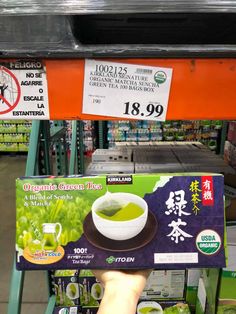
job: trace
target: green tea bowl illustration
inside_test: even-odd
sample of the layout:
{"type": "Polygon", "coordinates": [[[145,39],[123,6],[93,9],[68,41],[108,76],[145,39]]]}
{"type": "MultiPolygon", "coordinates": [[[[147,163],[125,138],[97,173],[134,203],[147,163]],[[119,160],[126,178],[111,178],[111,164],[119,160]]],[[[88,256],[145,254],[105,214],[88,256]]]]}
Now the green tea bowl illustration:
{"type": "Polygon", "coordinates": [[[128,193],[111,193],[107,192],[106,194],[100,197],[93,203],[92,208],[92,216],[93,222],[98,231],[104,236],[110,239],[115,240],[127,240],[132,238],[139,234],[143,229],[147,221],[148,215],[148,206],[146,202],[140,197],[134,194],[128,193]]]}

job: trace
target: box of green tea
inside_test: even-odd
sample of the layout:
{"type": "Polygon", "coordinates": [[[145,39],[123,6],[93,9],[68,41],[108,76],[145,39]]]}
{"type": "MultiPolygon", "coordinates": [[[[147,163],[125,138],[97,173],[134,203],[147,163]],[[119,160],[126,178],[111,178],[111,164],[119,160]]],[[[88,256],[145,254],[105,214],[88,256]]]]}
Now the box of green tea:
{"type": "Polygon", "coordinates": [[[191,175],[185,174],[158,174],[106,175],[85,177],[79,176],[57,177],[27,177],[16,180],[16,263],[19,270],[55,269],[140,268],[171,269],[177,269],[207,267],[225,267],[224,236],[224,199],[223,195],[224,179],[222,175],[192,173],[191,175]]]}
{"type": "Polygon", "coordinates": [[[53,288],[56,298],[56,303],[55,301],[56,306],[69,306],[80,305],[80,301],[79,284],[78,279],[79,275],[77,270],[56,270],[53,275],[53,288]]]}
{"type": "Polygon", "coordinates": [[[79,277],[78,279],[80,291],[80,305],[83,307],[87,307],[98,308],[101,301],[104,293],[104,289],[100,282],[98,281],[94,275],[91,270],[86,269],[88,270],[81,269],[79,273],[79,277]]]}
{"type": "Polygon", "coordinates": [[[188,304],[182,302],[176,301],[161,301],[157,302],[156,300],[148,300],[144,301],[140,301],[137,306],[136,314],[147,314],[151,313],[166,314],[191,314],[188,304]]]}

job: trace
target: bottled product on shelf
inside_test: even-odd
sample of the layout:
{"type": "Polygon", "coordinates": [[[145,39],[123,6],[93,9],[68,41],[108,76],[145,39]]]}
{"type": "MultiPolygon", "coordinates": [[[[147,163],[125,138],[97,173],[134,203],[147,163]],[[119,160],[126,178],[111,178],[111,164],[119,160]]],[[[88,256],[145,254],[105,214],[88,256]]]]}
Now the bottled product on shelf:
{"type": "Polygon", "coordinates": [[[109,147],[115,146],[115,142],[139,142],[156,141],[160,141],[163,139],[162,130],[162,126],[160,122],[152,121],[108,121],[107,127],[108,127],[107,139],[109,143],[109,147]]]}
{"type": "Polygon", "coordinates": [[[152,121],[136,121],[132,122],[128,121],[108,121],[108,128],[107,139],[110,147],[114,147],[116,142],[124,142],[128,143],[133,142],[140,143],[144,142],[163,141],[199,141],[206,145],[213,151],[217,151],[219,147],[219,143],[220,131],[222,127],[222,122],[218,120],[215,121],[211,120],[196,121],[192,120],[184,121],[179,120],[175,121],[158,122],[152,121]]]}
{"type": "Polygon", "coordinates": [[[28,151],[29,143],[29,137],[31,129],[31,121],[27,120],[0,120],[0,152],[26,152],[28,151]]]}

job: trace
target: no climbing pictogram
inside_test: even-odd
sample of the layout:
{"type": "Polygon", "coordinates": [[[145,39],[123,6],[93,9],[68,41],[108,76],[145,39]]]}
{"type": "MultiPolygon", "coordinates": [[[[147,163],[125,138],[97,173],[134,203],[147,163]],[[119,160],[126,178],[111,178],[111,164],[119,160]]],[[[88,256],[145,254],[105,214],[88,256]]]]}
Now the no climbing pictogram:
{"type": "Polygon", "coordinates": [[[5,67],[0,65],[0,115],[3,114],[9,113],[11,111],[16,107],[19,102],[21,94],[21,90],[20,85],[15,75],[10,70],[5,67]]]}

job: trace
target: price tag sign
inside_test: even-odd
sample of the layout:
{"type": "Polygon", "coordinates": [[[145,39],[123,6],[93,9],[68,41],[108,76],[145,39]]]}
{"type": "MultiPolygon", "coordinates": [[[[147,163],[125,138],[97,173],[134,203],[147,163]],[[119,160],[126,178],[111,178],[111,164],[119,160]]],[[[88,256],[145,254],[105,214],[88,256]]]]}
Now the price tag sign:
{"type": "Polygon", "coordinates": [[[167,68],[119,63],[113,62],[90,60],[85,60],[85,68],[83,106],[83,114],[89,114],[132,119],[165,121],[167,110],[172,74],[172,68],[167,68]]]}

